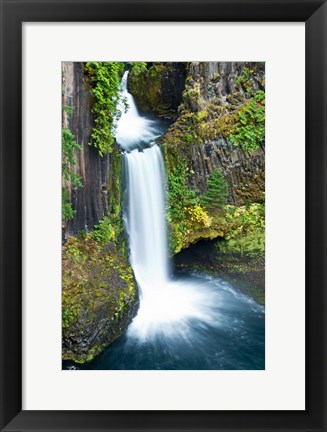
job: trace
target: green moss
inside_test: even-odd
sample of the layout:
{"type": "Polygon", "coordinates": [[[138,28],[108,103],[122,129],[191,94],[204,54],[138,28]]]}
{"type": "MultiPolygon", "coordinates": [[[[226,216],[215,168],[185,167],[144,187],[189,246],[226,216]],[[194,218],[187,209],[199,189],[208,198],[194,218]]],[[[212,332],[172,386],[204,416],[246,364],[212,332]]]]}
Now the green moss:
{"type": "MultiPolygon", "coordinates": [[[[224,204],[226,197],[226,184],[221,177],[219,187],[220,199],[213,205],[213,198],[208,202],[207,195],[201,196],[200,192],[189,188],[193,173],[190,165],[196,146],[203,146],[205,142],[222,137],[229,140],[236,146],[240,146],[244,151],[251,152],[256,150],[264,139],[265,95],[263,90],[254,91],[258,84],[262,87],[263,81],[259,81],[260,66],[255,66],[251,69],[250,64],[244,68],[237,82],[239,89],[227,96],[226,101],[216,98],[206,101],[201,95],[199,82],[189,75],[186,79],[186,86],[183,96],[183,101],[178,110],[179,116],[161,140],[166,164],[168,180],[168,208],[167,215],[170,231],[170,249],[172,254],[203,238],[225,237],[231,227],[230,222],[224,211],[216,211],[224,204]],[[210,226],[192,225],[189,220],[189,210],[200,203],[207,210],[212,222],[210,226]],[[244,86],[253,90],[244,95],[244,86]]],[[[219,80],[219,75],[213,77],[211,81],[219,80]]],[[[212,194],[212,190],[206,192],[212,194]]]]}
{"type": "Polygon", "coordinates": [[[93,232],[91,234],[94,239],[100,244],[105,244],[109,242],[114,242],[117,247],[127,256],[126,242],[125,238],[122,214],[121,201],[122,203],[122,156],[118,149],[117,144],[113,143],[112,152],[110,156],[110,163],[109,192],[109,211],[95,227],[93,232]]]}
{"type": "Polygon", "coordinates": [[[265,233],[263,229],[256,228],[251,231],[237,237],[223,242],[219,244],[219,251],[222,253],[230,253],[234,254],[237,253],[243,256],[249,256],[253,257],[258,256],[263,256],[265,249],[265,233]]]}
{"type": "Polygon", "coordinates": [[[261,65],[254,68],[245,67],[236,82],[239,89],[245,86],[247,90],[245,94],[238,90],[227,96],[226,102],[214,97],[209,103],[201,97],[200,84],[189,75],[186,80],[186,87],[183,93],[183,101],[178,110],[179,114],[177,121],[173,124],[164,138],[164,143],[171,148],[182,145],[186,147],[192,145],[202,145],[205,141],[215,139],[220,136],[229,140],[236,146],[241,146],[244,151],[251,152],[257,149],[265,137],[265,106],[264,81],[259,81],[258,75],[261,65]],[[254,90],[257,85],[261,88],[257,91],[254,90]]]}
{"type": "Polygon", "coordinates": [[[138,295],[133,273],[128,262],[113,243],[104,244],[95,240],[92,233],[83,238],[70,238],[63,248],[62,261],[62,321],[63,343],[63,359],[82,363],[90,361],[115,339],[120,336],[133,317],[133,312],[137,303],[138,295]]]}
{"type": "Polygon", "coordinates": [[[169,104],[163,102],[162,93],[161,95],[163,75],[167,68],[167,65],[160,63],[153,63],[152,65],[142,62],[138,62],[138,64],[133,66],[129,74],[129,88],[134,97],[139,108],[143,111],[152,111],[159,115],[164,114],[169,110],[169,104]]]}
{"type": "Polygon", "coordinates": [[[252,84],[251,79],[253,76],[255,72],[255,70],[251,69],[247,66],[243,68],[241,75],[237,78],[236,83],[237,85],[243,89],[248,97],[251,97],[252,93],[252,84]]]}
{"type": "Polygon", "coordinates": [[[241,146],[244,151],[249,152],[256,151],[265,138],[265,94],[263,91],[259,90],[251,100],[242,106],[242,107],[238,112],[239,121],[240,125],[237,125],[234,131],[229,136],[230,141],[236,146],[241,146]]]}
{"type": "Polygon", "coordinates": [[[265,218],[264,205],[260,203],[256,203],[242,207],[225,206],[224,212],[217,214],[209,214],[211,225],[206,229],[196,224],[191,225],[191,230],[184,239],[183,248],[195,243],[203,239],[210,239],[215,241],[206,243],[205,248],[200,244],[201,249],[196,254],[197,259],[184,262],[177,257],[180,267],[200,270],[221,277],[235,284],[259,303],[264,304],[265,298],[264,294],[265,280],[264,276],[265,260],[265,218]]]}
{"type": "Polygon", "coordinates": [[[229,205],[225,206],[226,221],[229,227],[229,231],[227,239],[231,239],[236,237],[240,232],[245,233],[251,232],[254,228],[265,229],[265,203],[251,203],[251,204],[237,207],[229,205]]]}
{"type": "Polygon", "coordinates": [[[198,82],[194,82],[192,86],[187,86],[185,91],[183,93],[183,101],[186,106],[191,110],[195,112],[199,110],[200,106],[200,85],[198,82]]]}

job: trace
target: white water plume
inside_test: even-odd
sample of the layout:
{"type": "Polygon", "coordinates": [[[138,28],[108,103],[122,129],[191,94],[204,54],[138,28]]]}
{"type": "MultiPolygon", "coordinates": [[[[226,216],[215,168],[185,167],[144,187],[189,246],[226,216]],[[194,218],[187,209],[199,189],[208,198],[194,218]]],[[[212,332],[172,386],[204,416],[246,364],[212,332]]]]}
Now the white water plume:
{"type": "Polygon", "coordinates": [[[132,149],[138,148],[142,149],[146,145],[147,145],[160,135],[160,132],[156,126],[155,122],[143,116],[140,116],[133,97],[127,90],[127,84],[128,72],[125,72],[121,82],[121,96],[118,108],[121,114],[121,115],[116,124],[116,131],[115,133],[117,141],[122,148],[128,151],[132,149]]]}

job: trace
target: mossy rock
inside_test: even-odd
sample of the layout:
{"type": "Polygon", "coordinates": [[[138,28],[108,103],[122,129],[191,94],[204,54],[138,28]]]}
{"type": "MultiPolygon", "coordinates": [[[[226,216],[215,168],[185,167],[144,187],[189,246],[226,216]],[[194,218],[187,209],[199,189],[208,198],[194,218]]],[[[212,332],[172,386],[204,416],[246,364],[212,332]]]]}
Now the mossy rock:
{"type": "Polygon", "coordinates": [[[260,203],[255,203],[248,206],[235,207],[231,206],[225,206],[225,213],[216,216],[207,232],[213,234],[206,236],[202,230],[196,227],[184,237],[181,248],[175,249],[177,253],[174,258],[176,267],[201,270],[225,279],[229,281],[248,295],[252,297],[260,304],[264,304],[265,298],[265,224],[264,205],[260,203]],[[188,243],[186,238],[191,239],[188,243]]]}
{"type": "Polygon", "coordinates": [[[147,67],[140,72],[136,69],[132,69],[129,75],[128,82],[129,90],[135,99],[139,109],[144,112],[150,112],[160,116],[174,118],[177,116],[177,109],[181,101],[184,88],[186,73],[186,63],[147,63],[147,67]]]}
{"type": "Polygon", "coordinates": [[[83,238],[70,238],[63,248],[62,267],[62,359],[81,363],[89,362],[117,338],[122,335],[135,315],[138,307],[138,293],[132,270],[129,264],[122,254],[113,243],[102,245],[98,244],[90,234],[83,238]]]}

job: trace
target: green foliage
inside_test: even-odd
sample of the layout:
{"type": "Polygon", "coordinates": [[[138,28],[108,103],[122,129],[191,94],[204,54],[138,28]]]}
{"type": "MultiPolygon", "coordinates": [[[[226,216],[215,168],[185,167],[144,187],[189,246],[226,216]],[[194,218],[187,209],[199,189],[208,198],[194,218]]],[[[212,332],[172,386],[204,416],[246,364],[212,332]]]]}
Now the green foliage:
{"type": "Polygon", "coordinates": [[[72,166],[76,165],[75,152],[77,150],[81,150],[81,146],[75,141],[73,133],[67,128],[63,128],[62,131],[62,172],[63,176],[66,181],[71,181],[74,187],[78,187],[82,186],[81,178],[76,173],[72,172],[72,166]]]}
{"type": "MultiPolygon", "coordinates": [[[[78,174],[73,171],[73,166],[76,165],[75,151],[81,151],[81,146],[75,141],[73,133],[67,128],[62,128],[62,175],[64,180],[71,183],[73,188],[81,187],[83,186],[81,178],[78,174]]],[[[62,216],[63,220],[68,220],[73,218],[75,213],[72,206],[68,192],[65,188],[62,188],[62,216]]]]}
{"type": "Polygon", "coordinates": [[[128,251],[126,247],[126,241],[123,222],[121,205],[122,201],[122,179],[123,175],[122,170],[122,155],[119,151],[116,145],[115,145],[112,152],[110,156],[111,168],[109,183],[109,212],[108,216],[111,224],[115,233],[115,240],[116,246],[120,249],[122,253],[126,256],[128,255],[128,251]]]}
{"type": "Polygon", "coordinates": [[[265,99],[265,92],[263,90],[259,90],[256,92],[255,99],[258,102],[264,101],[265,99]]]}
{"type": "Polygon", "coordinates": [[[242,87],[246,92],[250,97],[251,95],[252,85],[250,81],[252,76],[253,76],[254,71],[252,70],[248,67],[244,67],[240,76],[237,78],[236,83],[238,85],[242,87]]]}
{"type": "Polygon", "coordinates": [[[128,82],[130,91],[133,95],[140,110],[145,112],[150,111],[161,115],[170,112],[171,108],[170,103],[164,100],[162,93],[163,78],[165,73],[169,73],[169,69],[166,64],[158,63],[154,63],[150,65],[144,62],[133,62],[131,70],[128,77],[128,82]]]}
{"type": "Polygon", "coordinates": [[[225,206],[226,216],[226,220],[230,225],[230,229],[228,234],[226,234],[226,239],[234,238],[240,234],[240,232],[244,232],[243,233],[251,231],[255,227],[264,228],[265,224],[265,203],[252,203],[245,206],[236,207],[229,205],[225,206]]]}
{"type": "Polygon", "coordinates": [[[75,213],[75,210],[73,210],[69,195],[66,189],[64,188],[62,188],[62,218],[65,220],[69,220],[73,218],[75,213]]]}
{"type": "Polygon", "coordinates": [[[226,214],[225,218],[228,226],[225,236],[226,241],[219,244],[219,251],[225,253],[238,253],[250,256],[263,256],[265,249],[265,205],[262,203],[253,203],[247,206],[236,207],[232,206],[225,206],[226,214]]]}
{"type": "Polygon", "coordinates": [[[198,218],[203,215],[199,213],[199,209],[194,209],[197,203],[196,192],[189,188],[187,182],[187,178],[189,170],[184,161],[180,158],[168,173],[168,195],[167,220],[170,228],[169,233],[170,236],[169,240],[171,253],[174,253],[180,250],[189,230],[189,223],[192,218],[198,218]]]}
{"type": "Polygon", "coordinates": [[[145,62],[131,62],[132,66],[132,72],[136,75],[140,74],[144,72],[146,72],[145,71],[147,67],[147,63],[145,62]]]}
{"type": "Polygon", "coordinates": [[[184,162],[180,161],[178,165],[174,166],[170,172],[168,178],[168,190],[169,212],[170,216],[174,218],[176,217],[179,218],[185,209],[191,205],[196,204],[196,195],[194,191],[188,187],[187,182],[187,174],[188,170],[184,162]]]}
{"type": "Polygon", "coordinates": [[[216,168],[211,174],[208,180],[207,185],[208,189],[201,199],[201,202],[204,207],[209,209],[218,208],[222,207],[225,204],[228,192],[227,184],[222,174],[216,168]]]}
{"type": "Polygon", "coordinates": [[[100,244],[105,244],[111,241],[115,241],[116,239],[116,234],[114,228],[111,223],[109,217],[105,216],[99,223],[98,225],[95,225],[94,230],[91,234],[95,241],[100,244]]]}
{"type": "Polygon", "coordinates": [[[258,149],[261,143],[265,138],[265,93],[260,90],[256,93],[255,97],[245,104],[242,107],[238,112],[239,120],[241,126],[237,127],[235,132],[232,133],[229,137],[230,141],[236,146],[241,146],[245,152],[252,152],[258,149]]]}
{"type": "Polygon", "coordinates": [[[69,118],[72,114],[74,110],[74,107],[73,106],[65,105],[63,107],[63,111],[67,113],[67,114],[69,118]]]}
{"type": "Polygon", "coordinates": [[[90,78],[93,84],[92,92],[94,97],[94,104],[92,110],[95,117],[95,126],[92,131],[92,145],[98,149],[100,156],[111,152],[114,139],[115,120],[119,114],[117,107],[120,95],[119,89],[121,77],[124,70],[124,63],[120,62],[88,62],[85,66],[85,72],[90,78]]]}
{"type": "Polygon", "coordinates": [[[253,231],[244,234],[239,236],[240,237],[233,238],[227,241],[224,241],[219,244],[219,253],[238,253],[245,256],[250,257],[263,257],[265,250],[265,233],[263,229],[258,228],[254,228],[253,231]]]}

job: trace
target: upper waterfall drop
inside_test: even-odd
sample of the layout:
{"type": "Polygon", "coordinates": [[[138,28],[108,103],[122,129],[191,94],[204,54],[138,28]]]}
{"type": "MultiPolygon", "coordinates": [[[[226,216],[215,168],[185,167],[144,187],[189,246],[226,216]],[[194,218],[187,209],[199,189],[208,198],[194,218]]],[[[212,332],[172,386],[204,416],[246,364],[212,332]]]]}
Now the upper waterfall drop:
{"type": "Polygon", "coordinates": [[[156,122],[140,115],[136,106],[134,98],[127,90],[128,71],[126,71],[123,76],[121,83],[121,97],[118,105],[118,109],[121,114],[120,118],[116,121],[116,130],[115,134],[118,144],[127,151],[137,148],[141,149],[145,146],[149,145],[155,139],[160,136],[161,133],[156,124],[156,122]]]}

